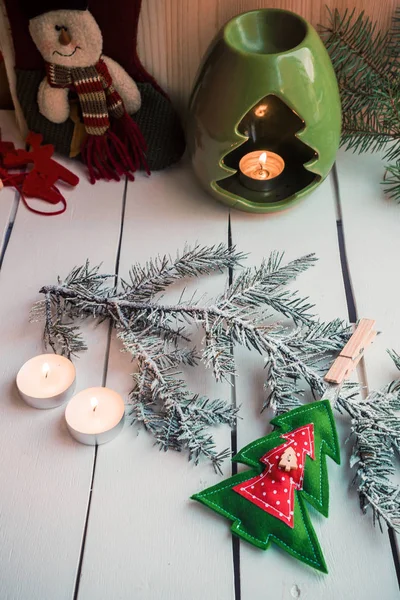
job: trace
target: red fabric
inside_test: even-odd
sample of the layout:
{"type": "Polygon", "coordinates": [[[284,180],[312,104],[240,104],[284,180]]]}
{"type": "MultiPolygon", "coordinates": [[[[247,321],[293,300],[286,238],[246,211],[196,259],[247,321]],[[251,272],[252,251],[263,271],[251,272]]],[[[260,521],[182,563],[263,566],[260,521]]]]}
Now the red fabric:
{"type": "Polygon", "coordinates": [[[43,59],[30,36],[28,28],[28,19],[22,13],[17,0],[5,0],[5,4],[11,27],[14,45],[16,65],[16,68],[30,70],[37,70],[43,68],[43,59]]]}
{"type": "MultiPolygon", "coordinates": [[[[2,141],[0,135],[0,158],[1,159],[3,159],[6,154],[15,150],[15,146],[14,143],[10,142],[2,141]]],[[[0,165],[2,161],[0,160],[0,165]]]]}
{"type": "Polygon", "coordinates": [[[232,488],[236,492],[250,501],[266,512],[286,523],[292,528],[294,527],[294,489],[301,490],[303,486],[304,471],[306,455],[314,459],[314,427],[312,423],[280,436],[287,442],[270,451],[262,457],[261,462],[268,466],[262,474],[247,481],[243,482],[232,488]],[[284,450],[290,447],[295,451],[298,463],[298,468],[292,470],[288,473],[278,465],[284,450]]]}
{"type": "Polygon", "coordinates": [[[109,0],[96,0],[89,3],[89,8],[96,20],[103,34],[104,46],[104,54],[116,60],[131,76],[136,81],[146,83],[151,83],[155,89],[166,95],[155,80],[146,70],[141,63],[137,53],[137,34],[141,5],[141,0],[113,0],[111,11],[109,0]]]}
{"type": "Polygon", "coordinates": [[[151,174],[146,158],[145,153],[147,149],[147,144],[139,126],[134,119],[133,119],[125,112],[122,118],[113,120],[111,124],[111,128],[113,132],[122,142],[127,150],[128,157],[133,165],[133,171],[137,171],[141,166],[148,176],[151,174]]]}
{"type": "MultiPolygon", "coordinates": [[[[102,32],[104,44],[104,54],[116,60],[130,75],[135,81],[151,83],[154,88],[166,95],[154,79],[144,68],[137,54],[137,29],[141,5],[141,0],[113,0],[111,10],[109,0],[95,0],[88,5],[102,32]]],[[[20,69],[31,70],[38,70],[43,68],[43,60],[29,33],[27,17],[21,11],[18,0],[5,0],[6,7],[14,40],[16,67],[20,69]]]]}
{"type": "Polygon", "coordinates": [[[88,170],[90,183],[94,184],[98,180],[102,179],[107,181],[114,180],[119,181],[121,175],[126,175],[130,181],[134,181],[134,174],[141,163],[149,176],[150,172],[145,157],[146,144],[138,126],[126,112],[123,117],[113,121],[113,127],[100,136],[96,135],[88,135],[83,144],[81,150],[82,159],[88,170]],[[119,123],[125,133],[125,141],[120,134],[114,133],[114,123],[119,123]]]}
{"type": "Polygon", "coordinates": [[[42,135],[30,132],[26,141],[32,147],[31,151],[16,149],[13,143],[0,141],[0,178],[5,186],[13,186],[20,192],[22,200],[29,210],[37,214],[49,216],[63,213],[66,208],[66,200],[55,185],[59,179],[72,186],[76,186],[80,179],[73,173],[55,161],[51,158],[54,152],[54,147],[50,145],[41,146],[42,135]],[[26,202],[26,197],[40,199],[55,205],[61,202],[63,206],[60,210],[50,213],[34,209],[26,202]],[[25,166],[33,162],[33,169],[29,172],[10,174],[8,170],[25,166]]]}

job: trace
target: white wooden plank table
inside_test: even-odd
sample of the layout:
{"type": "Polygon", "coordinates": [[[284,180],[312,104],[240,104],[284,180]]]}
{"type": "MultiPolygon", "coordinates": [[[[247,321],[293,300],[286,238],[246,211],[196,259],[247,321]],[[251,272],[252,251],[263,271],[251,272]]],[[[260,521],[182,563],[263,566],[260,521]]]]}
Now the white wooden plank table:
{"type": "MultiPolygon", "coordinates": [[[[22,363],[42,351],[41,324],[28,324],[30,306],[37,295],[44,273],[54,281],[60,270],[65,273],[88,257],[97,262],[103,261],[106,269],[114,270],[119,237],[124,184],[100,185],[95,194],[84,176],[84,170],[76,163],[73,168],[82,178],[78,189],[66,191],[70,210],[59,217],[47,218],[30,213],[21,203],[18,209],[0,274],[0,309],[3,316],[0,325],[0,374],[1,388],[0,419],[1,424],[0,447],[0,562],[1,566],[0,599],[11,600],[19,598],[70,599],[73,594],[88,500],[94,449],[89,447],[78,447],[69,436],[63,418],[63,407],[48,411],[32,410],[21,401],[15,389],[15,375],[22,363]]],[[[91,350],[82,358],[77,378],[77,389],[102,384],[106,351],[107,329],[103,327],[86,331],[91,350]]],[[[10,115],[1,118],[1,128],[6,130],[10,115]]],[[[23,140],[15,139],[21,148],[23,140]]]]}
{"type": "MultiPolygon", "coordinates": [[[[38,298],[39,288],[88,258],[95,264],[103,261],[104,269],[126,275],[131,264],[161,253],[173,253],[187,242],[209,244],[231,241],[249,255],[248,264],[257,264],[274,249],[286,251],[287,260],[313,251],[321,258],[318,264],[294,284],[315,302],[321,318],[347,317],[348,312],[338,239],[338,218],[343,218],[348,263],[358,315],[375,318],[382,334],[367,356],[366,371],[370,386],[381,386],[396,375],[384,350],[387,346],[400,350],[400,320],[396,294],[396,271],[400,208],[382,199],[379,184],[382,168],[380,156],[360,157],[340,153],[338,161],[340,205],[332,174],[316,192],[292,210],[268,217],[228,211],[199,189],[186,162],[149,178],[139,175],[134,183],[99,183],[91,188],[79,163],[64,161],[82,177],[77,189],[69,192],[66,214],[49,219],[30,214],[9,189],[0,194],[0,240],[4,257],[0,271],[0,482],[0,600],[162,600],[178,600],[325,599],[395,600],[400,594],[389,536],[373,529],[370,518],[361,515],[347,462],[350,448],[344,444],[350,428],[347,419],[338,419],[343,459],[341,468],[328,460],[331,486],[331,515],[328,521],[313,511],[312,520],[327,560],[330,575],[319,574],[272,546],[266,554],[241,541],[232,542],[228,522],[188,499],[190,495],[221,480],[206,462],[194,468],[182,454],[159,452],[148,435],[126,426],[119,439],[97,450],[74,443],[65,430],[63,408],[40,412],[24,405],[15,391],[14,380],[18,368],[29,357],[42,351],[41,324],[28,325],[29,308],[38,298]]],[[[242,405],[241,418],[234,436],[226,426],[214,431],[219,448],[239,448],[269,431],[267,415],[260,415],[264,372],[261,358],[238,349],[234,354],[240,375],[234,388],[214,382],[209,372],[193,370],[189,384],[198,393],[229,398],[242,405]]],[[[77,361],[78,390],[91,385],[109,385],[128,398],[134,366],[112,335],[109,345],[107,327],[92,328],[88,323],[84,331],[90,350],[77,361]]],[[[193,285],[212,297],[226,289],[228,274],[201,278],[193,285]]],[[[18,140],[11,113],[1,112],[0,123],[4,138],[18,140]]],[[[224,477],[231,475],[231,464],[224,463],[224,477]]],[[[176,297],[182,290],[175,287],[169,294],[176,297]]]]}

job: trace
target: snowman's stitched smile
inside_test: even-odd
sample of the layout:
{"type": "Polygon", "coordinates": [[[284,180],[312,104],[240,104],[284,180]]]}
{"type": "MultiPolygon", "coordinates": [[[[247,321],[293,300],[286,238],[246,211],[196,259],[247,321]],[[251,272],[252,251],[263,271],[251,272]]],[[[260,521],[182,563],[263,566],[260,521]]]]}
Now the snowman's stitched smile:
{"type": "Polygon", "coordinates": [[[76,46],[74,50],[71,54],[65,54],[61,53],[58,51],[53,51],[53,55],[56,54],[57,54],[64,57],[70,57],[74,55],[76,53],[77,49],[81,49],[81,47],[80,46],[76,46]]]}

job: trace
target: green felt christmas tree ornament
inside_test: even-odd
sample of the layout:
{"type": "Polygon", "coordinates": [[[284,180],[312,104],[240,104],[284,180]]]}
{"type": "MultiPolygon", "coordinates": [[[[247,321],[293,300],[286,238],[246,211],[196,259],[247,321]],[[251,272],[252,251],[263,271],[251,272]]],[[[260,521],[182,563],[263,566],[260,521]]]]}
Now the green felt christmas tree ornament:
{"type": "Polygon", "coordinates": [[[247,465],[251,468],[193,496],[197,500],[232,521],[232,532],[261,549],[267,549],[272,541],[297,559],[318,570],[327,573],[327,568],[321,548],[307,511],[306,503],[310,504],[327,518],[329,505],[329,483],[325,456],[340,464],[340,452],[333,414],[328,399],[292,410],[270,421],[277,428],[273,433],[248,445],[234,457],[233,461],[247,465]]]}
{"type": "Polygon", "coordinates": [[[264,213],[278,211],[292,205],[318,186],[331,170],[339,144],[341,121],[340,101],[337,82],[328,54],[314,28],[301,17],[288,11],[277,9],[261,9],[239,15],[225,25],[212,43],[199,70],[190,100],[187,139],[194,170],[204,188],[220,201],[241,210],[264,213]]]}

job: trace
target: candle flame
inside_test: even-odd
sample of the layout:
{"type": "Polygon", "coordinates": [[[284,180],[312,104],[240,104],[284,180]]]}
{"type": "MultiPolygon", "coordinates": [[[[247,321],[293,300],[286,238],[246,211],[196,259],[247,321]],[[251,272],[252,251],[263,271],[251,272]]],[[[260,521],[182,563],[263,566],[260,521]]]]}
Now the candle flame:
{"type": "Polygon", "coordinates": [[[98,401],[96,397],[92,397],[90,401],[93,411],[93,413],[96,409],[98,405],[98,401]]]}
{"type": "Polygon", "coordinates": [[[44,363],[42,367],[42,372],[45,378],[47,378],[48,375],[50,370],[50,367],[48,363],[44,363]]]}
{"type": "Polygon", "coordinates": [[[263,117],[266,115],[268,108],[269,107],[265,104],[261,104],[255,108],[254,112],[257,117],[263,117]]]}
{"type": "Polygon", "coordinates": [[[259,160],[259,162],[263,164],[264,165],[266,164],[267,160],[267,154],[268,153],[264,152],[260,155],[259,160]]]}

